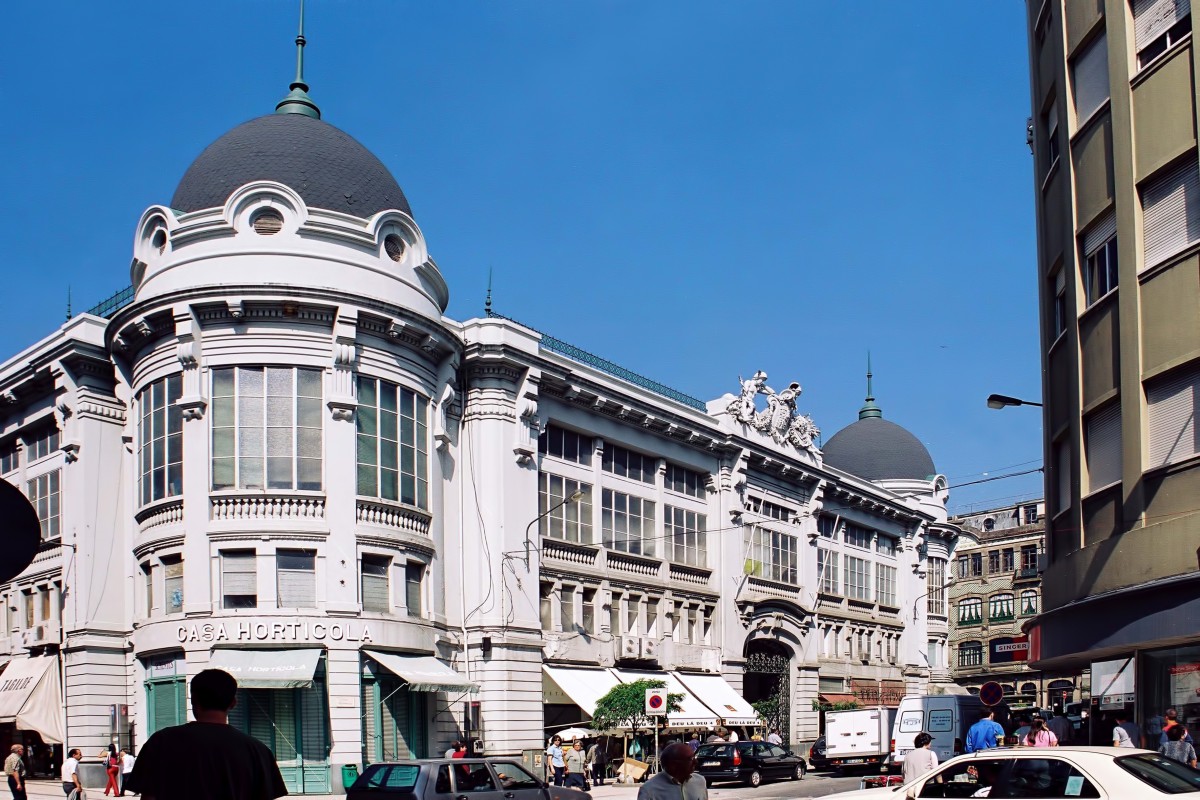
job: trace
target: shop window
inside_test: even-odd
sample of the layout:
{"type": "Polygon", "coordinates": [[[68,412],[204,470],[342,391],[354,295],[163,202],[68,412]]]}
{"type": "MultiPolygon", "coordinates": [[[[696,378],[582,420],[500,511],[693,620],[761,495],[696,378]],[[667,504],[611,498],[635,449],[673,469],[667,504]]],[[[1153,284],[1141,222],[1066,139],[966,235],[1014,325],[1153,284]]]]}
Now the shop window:
{"type": "Polygon", "coordinates": [[[187,700],[185,677],[171,677],[163,679],[147,679],[145,683],[147,701],[148,735],[165,728],[185,724],[187,720],[186,710],[187,700]]]}
{"type": "MultiPolygon", "coordinates": [[[[362,684],[363,726],[365,762],[370,763],[429,757],[426,746],[428,735],[427,693],[411,691],[402,681],[371,662],[362,684]]],[[[448,773],[445,782],[446,793],[450,792],[448,773]]]]}
{"type": "Polygon", "coordinates": [[[405,568],[406,607],[408,616],[418,618],[423,616],[423,605],[422,601],[423,589],[424,565],[419,562],[407,562],[405,568]]]}
{"type": "Polygon", "coordinates": [[[389,575],[391,559],[385,556],[366,555],[362,556],[362,595],[363,611],[368,612],[387,613],[391,611],[390,602],[389,575]]]}
{"type": "Polygon", "coordinates": [[[252,551],[231,551],[221,553],[222,579],[222,607],[226,609],[257,608],[257,575],[256,554],[252,551]]]}
{"type": "Polygon", "coordinates": [[[142,504],[180,495],[182,491],[182,476],[183,466],[182,413],[177,404],[181,396],[182,377],[177,374],[153,383],[138,394],[138,406],[141,412],[139,431],[140,497],[142,504]]]}
{"type": "Polygon", "coordinates": [[[165,614],[183,613],[183,562],[181,556],[167,556],[162,559],[164,574],[164,590],[165,614]]]}
{"type": "MultiPolygon", "coordinates": [[[[322,661],[318,668],[311,688],[276,689],[238,689],[236,704],[229,714],[228,722],[234,728],[257,739],[270,750],[279,767],[289,794],[324,794],[330,791],[329,772],[330,730],[325,671],[322,661]]],[[[398,696],[408,692],[396,692],[398,696]]]]}

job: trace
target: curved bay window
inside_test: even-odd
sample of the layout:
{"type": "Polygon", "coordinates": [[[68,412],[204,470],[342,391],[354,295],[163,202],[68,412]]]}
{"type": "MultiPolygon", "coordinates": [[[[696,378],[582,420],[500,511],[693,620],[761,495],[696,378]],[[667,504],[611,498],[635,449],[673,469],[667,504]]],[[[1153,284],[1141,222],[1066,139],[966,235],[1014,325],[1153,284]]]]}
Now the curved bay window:
{"type": "Polygon", "coordinates": [[[321,490],[322,486],[322,374],[320,370],[288,367],[240,367],[216,368],[212,372],[212,488],[321,490]]]}
{"type": "Polygon", "coordinates": [[[1005,621],[1009,621],[1015,619],[1014,598],[1012,594],[1007,592],[993,595],[989,597],[988,617],[990,622],[1005,621]]]}
{"type": "Polygon", "coordinates": [[[980,624],[982,621],[982,600],[979,598],[966,598],[958,602],[958,624],[963,625],[969,625],[980,624]]]}
{"type": "Polygon", "coordinates": [[[960,644],[958,648],[958,666],[965,667],[980,666],[983,662],[983,646],[981,642],[977,641],[968,641],[960,644]]]}
{"type": "Polygon", "coordinates": [[[358,408],[356,414],[357,442],[357,495],[397,501],[424,509],[428,507],[427,400],[411,390],[383,380],[358,376],[358,408]]]}
{"type": "Polygon", "coordinates": [[[183,465],[182,448],[182,414],[176,404],[181,396],[181,376],[176,374],[152,383],[138,393],[138,405],[141,413],[139,431],[140,505],[182,494],[183,465]]]}

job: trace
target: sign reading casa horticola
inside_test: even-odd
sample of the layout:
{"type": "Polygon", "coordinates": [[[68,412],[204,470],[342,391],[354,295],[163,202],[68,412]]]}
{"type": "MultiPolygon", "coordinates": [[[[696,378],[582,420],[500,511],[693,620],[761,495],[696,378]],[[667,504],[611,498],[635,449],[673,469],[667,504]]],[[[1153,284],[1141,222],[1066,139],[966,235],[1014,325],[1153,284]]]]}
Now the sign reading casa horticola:
{"type": "Polygon", "coordinates": [[[766,384],[768,377],[764,371],[758,371],[749,379],[739,379],[741,386],[740,395],[729,404],[727,411],[737,420],[761,432],[769,434],[777,444],[789,443],[797,448],[817,455],[815,440],[820,432],[810,416],[798,413],[795,402],[802,391],[799,383],[793,382],[778,393],[766,384]],[[761,394],[766,396],[767,407],[760,411],[757,407],[757,397],[761,394]]]}

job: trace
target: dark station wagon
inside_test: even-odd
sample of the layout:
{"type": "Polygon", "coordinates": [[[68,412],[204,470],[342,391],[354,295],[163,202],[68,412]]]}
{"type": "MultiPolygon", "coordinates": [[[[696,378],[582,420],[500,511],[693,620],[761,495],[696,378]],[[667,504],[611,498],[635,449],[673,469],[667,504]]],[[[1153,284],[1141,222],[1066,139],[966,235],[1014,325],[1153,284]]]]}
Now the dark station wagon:
{"type": "Polygon", "coordinates": [[[740,781],[752,787],[758,787],[764,780],[781,779],[800,780],[807,772],[807,764],[803,758],[777,745],[761,741],[739,741],[735,743],[719,743],[703,744],[696,750],[696,772],[705,778],[710,784],[717,781],[740,781]]]}
{"type": "Polygon", "coordinates": [[[549,786],[517,761],[481,758],[437,759],[382,762],[369,765],[347,791],[348,800],[590,800],[590,793],[576,789],[549,786]]]}

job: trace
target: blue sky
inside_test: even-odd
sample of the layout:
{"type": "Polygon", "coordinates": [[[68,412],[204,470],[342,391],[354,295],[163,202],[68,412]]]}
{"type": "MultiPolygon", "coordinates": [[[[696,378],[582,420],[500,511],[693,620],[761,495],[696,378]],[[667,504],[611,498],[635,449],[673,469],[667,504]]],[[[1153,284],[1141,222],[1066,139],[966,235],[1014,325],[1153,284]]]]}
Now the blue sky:
{"type": "MultiPolygon", "coordinates": [[[[886,416],[918,434],[952,484],[1040,465],[1040,418],[1036,409],[987,410],[983,398],[995,391],[1032,399],[1040,397],[1031,158],[1023,137],[1029,102],[1023,3],[844,3],[672,0],[414,2],[409,0],[308,0],[307,77],[326,120],[355,136],[384,160],[403,187],[452,292],[451,317],[478,316],[492,268],[496,310],[705,400],[735,389],[738,375],[765,368],[775,383],[801,382],[801,404],[828,437],[854,420],[863,399],[866,352],[873,352],[876,397],[886,416]]],[[[0,33],[4,153],[0,166],[0,267],[12,291],[0,331],[0,354],[12,354],[62,324],[69,285],[78,312],[127,285],[134,225],[147,205],[167,202],[190,161],[223,131],[273,108],[292,78],[296,3],[292,0],[207,0],[203,3],[10,3],[0,33]]],[[[1042,476],[1037,474],[954,490],[952,506],[1039,493],[1042,476]]]]}

